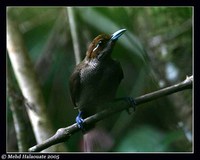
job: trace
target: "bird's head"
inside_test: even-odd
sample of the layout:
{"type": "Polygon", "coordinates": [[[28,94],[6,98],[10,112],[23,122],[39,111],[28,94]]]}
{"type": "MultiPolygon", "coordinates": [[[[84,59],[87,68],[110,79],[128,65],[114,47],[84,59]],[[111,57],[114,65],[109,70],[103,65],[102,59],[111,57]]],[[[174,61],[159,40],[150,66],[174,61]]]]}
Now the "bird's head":
{"type": "Polygon", "coordinates": [[[89,46],[87,51],[86,54],[86,59],[89,60],[96,59],[100,60],[105,58],[106,57],[110,56],[115,43],[118,39],[126,30],[127,29],[121,29],[112,34],[113,35],[102,34],[96,37],[89,46]]]}

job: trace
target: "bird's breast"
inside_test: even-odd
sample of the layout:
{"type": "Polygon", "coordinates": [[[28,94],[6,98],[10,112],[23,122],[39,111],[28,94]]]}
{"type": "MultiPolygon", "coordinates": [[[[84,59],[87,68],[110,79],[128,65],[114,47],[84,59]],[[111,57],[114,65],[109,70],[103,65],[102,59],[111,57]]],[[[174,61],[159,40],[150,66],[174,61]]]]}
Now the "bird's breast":
{"type": "Polygon", "coordinates": [[[77,107],[78,105],[81,109],[83,106],[83,108],[92,106],[93,107],[98,105],[109,101],[113,99],[115,96],[116,91],[120,82],[120,73],[117,68],[116,69],[116,64],[113,60],[111,62],[107,64],[103,63],[98,63],[94,62],[86,63],[84,67],[80,70],[80,80],[81,92],[77,102],[77,107]]]}
{"type": "Polygon", "coordinates": [[[88,83],[86,82],[90,81],[97,76],[98,72],[99,64],[96,62],[89,62],[87,63],[86,63],[84,67],[80,70],[80,77],[81,83],[88,83]]]}

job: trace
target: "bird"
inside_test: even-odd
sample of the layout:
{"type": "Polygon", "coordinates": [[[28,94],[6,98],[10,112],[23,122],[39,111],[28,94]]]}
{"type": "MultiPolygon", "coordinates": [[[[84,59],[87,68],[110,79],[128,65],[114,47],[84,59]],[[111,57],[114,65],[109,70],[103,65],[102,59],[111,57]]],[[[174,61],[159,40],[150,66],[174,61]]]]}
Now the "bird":
{"type": "Polygon", "coordinates": [[[104,106],[103,104],[113,101],[115,99],[116,93],[121,81],[124,77],[123,71],[120,62],[112,58],[112,52],[116,43],[120,36],[121,36],[125,33],[126,29],[121,29],[111,34],[101,34],[96,37],[90,44],[86,52],[86,56],[79,64],[75,66],[74,70],[71,75],[69,81],[69,86],[71,99],[75,109],[78,109],[78,115],[76,119],[78,126],[83,131],[84,151],[88,152],[97,151],[102,151],[109,150],[113,145],[113,141],[111,136],[102,128],[98,128],[94,125],[88,126],[84,126],[83,119],[96,113],[106,108],[101,107],[104,106]]]}

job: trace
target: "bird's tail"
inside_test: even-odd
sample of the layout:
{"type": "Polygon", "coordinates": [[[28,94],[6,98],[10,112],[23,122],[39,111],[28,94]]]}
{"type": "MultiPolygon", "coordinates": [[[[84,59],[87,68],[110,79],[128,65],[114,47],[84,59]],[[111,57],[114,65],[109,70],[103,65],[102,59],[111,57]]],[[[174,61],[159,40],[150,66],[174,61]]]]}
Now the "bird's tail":
{"type": "Polygon", "coordinates": [[[109,135],[109,133],[102,129],[98,128],[94,127],[96,128],[94,128],[83,135],[83,151],[86,152],[103,152],[108,151],[113,147],[114,143],[114,141],[111,135],[109,135]]]}

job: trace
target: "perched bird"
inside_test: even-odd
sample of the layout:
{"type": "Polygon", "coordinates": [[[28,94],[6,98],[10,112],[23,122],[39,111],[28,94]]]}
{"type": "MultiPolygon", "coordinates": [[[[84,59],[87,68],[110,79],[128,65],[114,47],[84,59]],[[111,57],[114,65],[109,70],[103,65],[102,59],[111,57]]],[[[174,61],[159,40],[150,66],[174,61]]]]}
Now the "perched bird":
{"type": "Polygon", "coordinates": [[[98,36],[93,40],[89,46],[85,56],[84,60],[77,65],[74,70],[69,80],[71,98],[74,105],[76,109],[80,112],[76,118],[76,122],[78,123],[78,127],[82,129],[84,133],[84,151],[102,151],[109,150],[113,144],[112,138],[102,128],[98,128],[98,129],[94,126],[83,126],[83,119],[103,109],[99,107],[106,103],[113,101],[115,97],[116,92],[120,83],[123,78],[123,71],[120,63],[111,58],[111,54],[113,50],[115,44],[118,39],[127,29],[123,29],[116,31],[113,35],[102,34],[98,36]]]}

